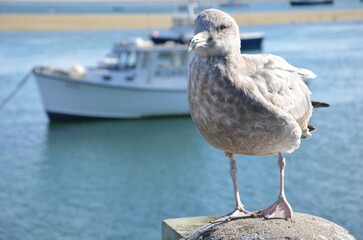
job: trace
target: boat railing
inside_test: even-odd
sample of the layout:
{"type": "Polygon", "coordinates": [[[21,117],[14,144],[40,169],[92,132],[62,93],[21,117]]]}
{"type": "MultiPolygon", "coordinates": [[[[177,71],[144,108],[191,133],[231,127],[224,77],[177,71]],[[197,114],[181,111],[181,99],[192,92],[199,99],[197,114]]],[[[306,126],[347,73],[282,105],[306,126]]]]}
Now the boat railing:
{"type": "Polygon", "coordinates": [[[55,74],[64,75],[68,76],[69,74],[69,72],[64,70],[56,69],[48,65],[43,65],[45,66],[36,66],[33,68],[33,72],[36,73],[50,73],[55,74]]]}
{"type": "Polygon", "coordinates": [[[65,76],[75,79],[83,79],[86,73],[86,68],[80,65],[76,64],[77,65],[72,66],[72,68],[68,71],[54,68],[48,65],[40,66],[35,66],[33,69],[33,73],[41,73],[58,75],[65,76]]]}

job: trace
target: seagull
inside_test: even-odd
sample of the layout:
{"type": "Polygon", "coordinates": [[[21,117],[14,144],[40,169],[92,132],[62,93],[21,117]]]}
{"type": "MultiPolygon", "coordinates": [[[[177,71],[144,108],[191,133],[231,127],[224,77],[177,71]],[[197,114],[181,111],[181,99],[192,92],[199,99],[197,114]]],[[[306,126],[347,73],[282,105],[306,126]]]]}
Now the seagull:
{"type": "Polygon", "coordinates": [[[189,65],[188,99],[192,119],[198,131],[210,145],[225,152],[225,156],[230,160],[230,174],[234,188],[235,208],[232,212],[212,221],[212,223],[223,222],[239,218],[252,217],[253,213],[246,210],[241,201],[237,181],[237,168],[235,154],[263,156],[278,155],[278,164],[280,172],[280,191],[277,201],[259,213],[267,219],[277,218],[286,219],[293,217],[293,211],[285,196],[284,187],[284,172],[286,163],[283,153],[290,153],[299,148],[301,138],[311,138],[311,132],[316,129],[309,122],[314,107],[328,107],[325,103],[311,101],[311,93],[303,79],[313,78],[317,76],[311,71],[306,69],[294,67],[281,57],[270,54],[240,54],[239,27],[233,18],[224,12],[216,9],[207,9],[200,13],[195,20],[195,34],[188,43],[188,51],[194,50],[195,54],[189,65]]]}

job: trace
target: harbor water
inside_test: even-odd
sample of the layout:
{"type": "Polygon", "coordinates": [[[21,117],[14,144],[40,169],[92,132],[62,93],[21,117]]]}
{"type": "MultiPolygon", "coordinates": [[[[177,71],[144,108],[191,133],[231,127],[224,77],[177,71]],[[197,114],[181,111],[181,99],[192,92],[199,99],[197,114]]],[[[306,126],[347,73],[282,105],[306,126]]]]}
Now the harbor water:
{"type": "MultiPolygon", "coordinates": [[[[24,13],[47,14],[113,14],[136,13],[161,13],[182,12],[186,12],[187,10],[186,6],[180,1],[159,1],[156,3],[152,1],[99,1],[58,1],[0,1],[0,13],[24,13]]],[[[289,1],[285,0],[261,1],[256,1],[251,0],[247,1],[235,1],[237,2],[241,2],[241,4],[231,5],[226,4],[226,5],[214,3],[203,3],[199,4],[200,9],[212,8],[218,8],[224,11],[233,12],[254,12],[275,11],[288,11],[292,10],[296,11],[303,10],[321,10],[344,9],[360,8],[362,4],[357,0],[335,0],[334,4],[321,4],[298,7],[290,5],[289,1]]]]}
{"type": "MultiPolygon", "coordinates": [[[[0,240],[70,240],[161,239],[161,220],[169,218],[223,214],[229,212],[234,206],[232,182],[228,173],[229,165],[223,153],[208,145],[197,132],[190,117],[59,123],[50,123],[43,109],[35,79],[30,79],[13,100],[0,110],[0,240]]],[[[242,31],[263,31],[266,37],[262,52],[274,53],[283,57],[296,66],[307,68],[315,72],[319,77],[309,83],[313,99],[330,103],[331,107],[327,109],[317,109],[311,121],[318,129],[310,140],[303,140],[301,148],[291,154],[286,154],[286,195],[294,210],[323,217],[346,228],[358,239],[363,239],[363,146],[363,21],[278,25],[243,27],[242,31]]],[[[5,98],[33,66],[46,64],[67,69],[76,63],[93,66],[113,44],[127,37],[147,37],[151,29],[135,30],[12,32],[0,32],[0,101],[5,98]]],[[[275,201],[279,190],[279,173],[275,157],[238,156],[239,182],[242,200],[250,211],[263,209],[275,201]]]]}

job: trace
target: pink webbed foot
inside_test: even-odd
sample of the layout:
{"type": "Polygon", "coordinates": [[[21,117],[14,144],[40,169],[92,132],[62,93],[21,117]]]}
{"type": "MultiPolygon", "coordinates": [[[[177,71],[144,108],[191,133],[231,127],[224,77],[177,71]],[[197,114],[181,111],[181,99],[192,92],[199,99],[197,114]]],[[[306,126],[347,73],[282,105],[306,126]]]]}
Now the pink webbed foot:
{"type": "Polygon", "coordinates": [[[287,219],[292,217],[293,213],[293,211],[290,205],[287,201],[285,197],[281,196],[277,198],[279,199],[269,207],[261,211],[262,216],[263,216],[267,219],[287,219]]]}
{"type": "Polygon", "coordinates": [[[232,212],[228,214],[211,221],[210,223],[214,223],[227,222],[235,219],[251,217],[253,216],[253,214],[249,212],[242,208],[237,208],[232,212]]]}

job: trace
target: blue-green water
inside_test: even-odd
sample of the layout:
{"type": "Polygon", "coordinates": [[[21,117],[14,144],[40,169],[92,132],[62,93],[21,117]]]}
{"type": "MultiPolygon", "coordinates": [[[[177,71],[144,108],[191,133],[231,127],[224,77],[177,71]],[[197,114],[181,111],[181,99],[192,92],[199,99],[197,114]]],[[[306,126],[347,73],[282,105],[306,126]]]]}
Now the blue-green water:
{"type": "MultiPolygon", "coordinates": [[[[44,112],[34,79],[32,79],[0,113],[0,240],[29,240],[50,239],[54,240],[123,239],[161,239],[161,220],[169,218],[226,213],[234,207],[232,184],[228,172],[229,165],[222,153],[208,145],[197,133],[190,118],[171,118],[50,124],[44,112]]],[[[245,27],[242,30],[265,31],[264,51],[280,55],[295,65],[312,69],[319,77],[310,83],[314,99],[329,102],[332,108],[316,110],[312,122],[318,129],[309,140],[303,141],[301,148],[292,154],[287,154],[286,185],[286,194],[295,211],[308,213],[326,218],[343,226],[359,239],[363,239],[362,221],[363,209],[363,78],[363,21],[245,27]]],[[[106,53],[113,43],[127,36],[147,36],[149,30],[125,31],[109,31],[7,32],[0,32],[0,100],[7,96],[30,68],[37,64],[49,64],[66,68],[76,63],[90,65],[106,53]]],[[[259,210],[271,204],[277,198],[279,181],[276,157],[254,157],[238,156],[240,190],[243,201],[249,210],[259,210]]]]}
{"type": "MultiPolygon", "coordinates": [[[[168,13],[173,12],[186,11],[185,4],[176,5],[176,2],[162,3],[163,2],[156,3],[152,1],[139,2],[125,1],[83,1],[79,2],[65,1],[35,1],[8,1],[0,2],[0,13],[29,13],[52,14],[90,14],[113,14],[146,13],[168,13]]],[[[278,11],[301,10],[310,10],[359,8],[363,8],[363,3],[359,0],[335,0],[333,4],[302,6],[291,6],[287,0],[271,1],[259,1],[255,2],[251,0],[249,1],[242,1],[244,4],[233,6],[225,6],[214,3],[207,4],[207,3],[200,4],[200,10],[212,7],[216,8],[220,8],[225,11],[232,12],[245,12],[278,11]]],[[[227,4],[230,1],[226,0],[227,4]]]]}

